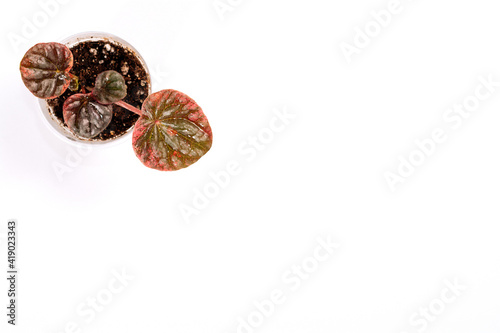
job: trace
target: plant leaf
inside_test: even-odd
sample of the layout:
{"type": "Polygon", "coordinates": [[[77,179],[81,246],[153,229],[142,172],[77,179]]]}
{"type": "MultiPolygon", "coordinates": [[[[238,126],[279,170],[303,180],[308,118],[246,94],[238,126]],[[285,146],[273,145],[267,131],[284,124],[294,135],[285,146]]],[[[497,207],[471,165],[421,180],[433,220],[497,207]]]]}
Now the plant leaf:
{"type": "Polygon", "coordinates": [[[103,105],[94,100],[91,94],[76,94],[69,97],[65,102],[63,106],[63,113],[64,121],[73,133],[83,138],[92,138],[99,134],[108,126],[111,121],[113,112],[113,105],[103,105]]]}
{"type": "Polygon", "coordinates": [[[163,171],[172,171],[181,169],[189,166],[197,161],[210,150],[212,143],[212,131],[208,121],[201,108],[189,96],[174,90],[163,90],[149,96],[144,102],[142,108],[142,115],[136,123],[133,134],[133,148],[138,158],[148,167],[163,171]]]}
{"type": "Polygon", "coordinates": [[[36,97],[44,99],[50,99],[60,96],[69,86],[72,76],[69,72],[73,65],[73,56],[69,48],[62,44],[58,43],[39,43],[28,50],[24,56],[20,64],[20,68],[22,79],[25,85],[36,97]]]}
{"type": "Polygon", "coordinates": [[[92,94],[99,103],[106,104],[111,104],[119,101],[123,99],[127,94],[127,87],[125,83],[125,80],[121,74],[113,70],[109,70],[99,74],[96,79],[94,90],[93,89],[92,94]]]}

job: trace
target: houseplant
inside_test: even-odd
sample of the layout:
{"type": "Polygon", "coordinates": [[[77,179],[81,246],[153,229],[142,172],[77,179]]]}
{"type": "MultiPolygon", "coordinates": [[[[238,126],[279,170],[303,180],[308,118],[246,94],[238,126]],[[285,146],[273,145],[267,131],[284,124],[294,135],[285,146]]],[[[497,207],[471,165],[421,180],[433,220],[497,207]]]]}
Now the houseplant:
{"type": "MultiPolygon", "coordinates": [[[[120,72],[125,78],[128,91],[124,101],[140,109],[146,97],[152,93],[151,84],[152,80],[146,62],[137,49],[121,38],[109,33],[90,31],[79,33],[65,38],[58,42],[66,45],[71,51],[73,55],[73,66],[71,72],[79,77],[80,89],[87,86],[92,88],[98,74],[107,70],[114,70],[120,72]]],[[[93,148],[110,147],[121,142],[127,141],[132,135],[134,126],[139,117],[138,115],[118,106],[113,106],[113,116],[110,124],[103,132],[91,139],[85,139],[75,136],[64,122],[63,111],[63,105],[66,99],[74,93],[68,89],[65,93],[53,99],[38,99],[41,109],[44,122],[52,133],[59,139],[71,145],[82,146],[88,146],[93,148]]]]}
{"type": "MultiPolygon", "coordinates": [[[[80,73],[73,73],[74,55],[66,45],[58,43],[40,43],[29,49],[24,56],[20,65],[21,77],[26,87],[37,97],[48,101],[54,109],[60,107],[65,126],[77,140],[91,142],[95,140],[106,140],[105,134],[114,134],[109,128],[114,116],[119,112],[125,113],[128,118],[135,117],[135,124],[132,137],[134,151],[143,164],[151,168],[163,171],[179,170],[197,162],[212,146],[212,131],[207,119],[200,107],[189,96],[174,90],[164,90],[145,96],[146,89],[128,89],[127,84],[132,82],[129,74],[126,81],[123,74],[128,74],[131,64],[112,62],[114,47],[112,43],[104,44],[102,49],[90,52],[80,60],[89,64],[80,64],[80,73]],[[104,69],[108,62],[110,68],[99,73],[95,73],[95,66],[104,69]],[[134,96],[137,107],[124,101],[134,96]],[[98,54],[104,58],[96,61],[98,54]],[[143,102],[139,107],[138,102],[143,102]],[[90,71],[91,75],[85,72],[90,71]]],[[[150,83],[141,79],[141,85],[145,86],[150,83]]]]}

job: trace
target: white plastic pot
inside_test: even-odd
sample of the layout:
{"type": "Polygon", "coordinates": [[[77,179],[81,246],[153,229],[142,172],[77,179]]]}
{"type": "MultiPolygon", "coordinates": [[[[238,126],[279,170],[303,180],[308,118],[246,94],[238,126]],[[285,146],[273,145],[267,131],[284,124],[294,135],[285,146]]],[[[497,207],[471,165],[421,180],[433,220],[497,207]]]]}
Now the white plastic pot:
{"type": "MultiPolygon", "coordinates": [[[[83,139],[76,136],[53,114],[46,100],[42,99],[39,99],[42,115],[44,122],[55,135],[60,139],[70,144],[100,146],[117,144],[127,139],[127,137],[133,132],[133,126],[123,134],[119,136],[105,140],[89,139],[83,139]]],[[[98,32],[83,32],[63,39],[60,43],[67,45],[66,46],[71,47],[85,41],[109,41],[130,50],[136,57],[143,67],[146,72],[149,90],[147,95],[151,94],[151,79],[149,70],[144,60],[137,50],[131,45],[129,43],[118,37],[108,33],[98,32]]]]}

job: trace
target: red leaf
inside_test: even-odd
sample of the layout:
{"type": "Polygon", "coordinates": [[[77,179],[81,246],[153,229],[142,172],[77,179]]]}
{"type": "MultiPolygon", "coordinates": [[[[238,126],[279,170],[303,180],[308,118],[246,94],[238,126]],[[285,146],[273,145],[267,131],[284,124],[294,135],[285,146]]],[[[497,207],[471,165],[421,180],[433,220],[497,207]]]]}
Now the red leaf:
{"type": "Polygon", "coordinates": [[[63,115],[65,122],[73,133],[84,138],[91,138],[96,136],[102,132],[110,123],[113,115],[113,109],[112,105],[103,105],[94,100],[91,94],[76,94],[69,97],[65,102],[63,106],[63,115]]]}
{"type": "Polygon", "coordinates": [[[181,169],[189,166],[197,161],[210,150],[212,143],[212,131],[208,121],[202,110],[193,99],[182,93],[174,90],[163,90],[149,96],[142,105],[142,115],[136,123],[133,134],[133,148],[138,158],[148,167],[163,171],[172,171],[181,169]]]}
{"type": "Polygon", "coordinates": [[[62,44],[56,43],[39,43],[28,50],[21,61],[20,68],[22,79],[26,87],[38,98],[49,99],[60,96],[68,87],[72,79],[72,75],[69,72],[73,65],[73,56],[69,48],[62,44]]]}

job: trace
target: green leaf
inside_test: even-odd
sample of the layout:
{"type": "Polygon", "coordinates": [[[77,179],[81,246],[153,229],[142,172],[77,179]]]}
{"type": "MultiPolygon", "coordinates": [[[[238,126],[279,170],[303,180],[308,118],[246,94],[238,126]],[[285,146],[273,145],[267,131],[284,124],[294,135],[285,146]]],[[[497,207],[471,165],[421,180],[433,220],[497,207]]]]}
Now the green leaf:
{"type": "Polygon", "coordinates": [[[93,138],[103,131],[111,122],[113,111],[113,105],[103,105],[94,100],[91,94],[76,94],[69,97],[65,102],[63,106],[63,113],[64,121],[73,133],[83,138],[93,138]]]}
{"type": "Polygon", "coordinates": [[[212,131],[208,121],[201,108],[189,96],[174,90],[163,90],[149,96],[142,105],[142,115],[136,123],[133,134],[133,148],[138,158],[148,167],[163,171],[172,171],[181,169],[189,166],[197,161],[210,150],[212,143],[212,131]]]}
{"type": "Polygon", "coordinates": [[[60,96],[68,87],[72,79],[75,80],[76,77],[69,73],[73,65],[73,56],[69,48],[62,44],[56,43],[39,43],[29,49],[23,58],[20,64],[20,68],[22,79],[25,85],[36,97],[44,99],[50,99],[60,96]]]}
{"type": "Polygon", "coordinates": [[[94,90],[93,89],[92,94],[99,103],[106,104],[111,104],[119,101],[123,99],[127,94],[127,87],[125,83],[125,80],[121,74],[113,70],[109,70],[99,74],[96,79],[94,90]]]}

